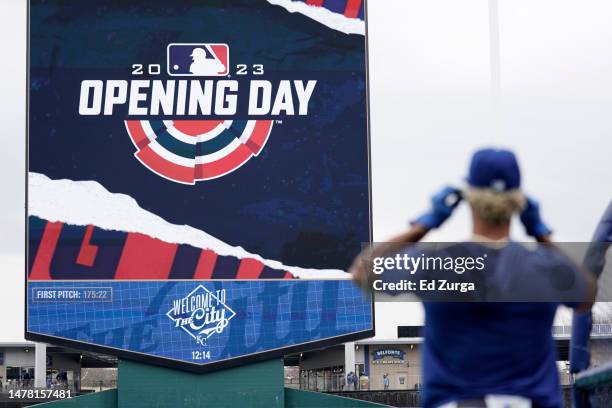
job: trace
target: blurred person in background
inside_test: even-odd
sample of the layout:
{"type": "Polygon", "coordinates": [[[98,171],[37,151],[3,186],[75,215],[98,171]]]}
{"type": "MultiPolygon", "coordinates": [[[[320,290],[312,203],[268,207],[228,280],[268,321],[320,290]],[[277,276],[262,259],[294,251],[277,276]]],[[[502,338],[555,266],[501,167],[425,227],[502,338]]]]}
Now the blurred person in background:
{"type": "MultiPolygon", "coordinates": [[[[606,265],[606,257],[612,243],[612,202],[610,202],[596,229],[586,254],[583,266],[601,281],[606,280],[605,284],[600,283],[598,299],[610,300],[612,293],[605,293],[610,286],[612,265],[606,265]]],[[[584,313],[574,312],[572,323],[572,334],[570,346],[570,373],[577,374],[588,369],[591,363],[591,359],[589,347],[589,342],[593,321],[592,311],[588,310],[584,313]]],[[[609,406],[610,401],[602,401],[590,390],[574,388],[573,393],[574,408],[596,408],[609,406]]],[[[607,392],[612,394],[612,388],[607,392]]]]}
{"type": "MultiPolygon", "coordinates": [[[[503,407],[508,408],[562,408],[562,402],[556,362],[557,357],[552,334],[552,326],[557,307],[562,302],[466,302],[430,301],[422,299],[425,311],[424,342],[422,353],[422,403],[424,407],[449,408],[503,407]]],[[[505,282],[526,277],[549,276],[561,271],[571,279],[574,298],[581,301],[565,302],[569,306],[582,311],[590,309],[596,289],[592,278],[554,248],[539,245],[535,250],[510,240],[511,217],[518,215],[528,235],[540,242],[547,243],[551,241],[551,230],[542,220],[538,203],[524,194],[521,189],[521,173],[515,155],[510,150],[482,149],[473,155],[469,168],[466,187],[463,191],[452,187],[445,187],[432,197],[430,210],[413,221],[407,231],[389,241],[392,245],[403,245],[420,241],[432,230],[442,226],[462,200],[467,201],[471,208],[473,224],[471,245],[486,248],[489,263],[494,269],[486,279],[500,279],[505,282]],[[520,259],[520,272],[515,262],[520,259]]],[[[350,268],[354,280],[369,290],[374,277],[371,267],[373,258],[389,253],[375,246],[361,253],[350,268]]],[[[445,253],[451,257],[457,254],[457,250],[445,253]]],[[[397,303],[399,313],[403,304],[397,303]]],[[[413,256],[420,256],[422,248],[413,256]]]]}

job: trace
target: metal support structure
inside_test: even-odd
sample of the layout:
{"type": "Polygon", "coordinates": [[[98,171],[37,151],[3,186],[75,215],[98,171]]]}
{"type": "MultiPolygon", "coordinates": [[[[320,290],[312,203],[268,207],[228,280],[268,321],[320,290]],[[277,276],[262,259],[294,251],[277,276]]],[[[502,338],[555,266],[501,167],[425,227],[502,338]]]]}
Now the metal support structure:
{"type": "Polygon", "coordinates": [[[46,364],[47,360],[46,358],[47,344],[43,343],[35,343],[35,355],[34,378],[34,386],[38,388],[42,388],[46,387],[46,364]]]}
{"type": "Polygon", "coordinates": [[[345,383],[348,387],[347,375],[351,372],[355,372],[355,360],[356,362],[355,353],[355,342],[349,342],[344,344],[345,352],[345,364],[344,375],[345,383]]]}

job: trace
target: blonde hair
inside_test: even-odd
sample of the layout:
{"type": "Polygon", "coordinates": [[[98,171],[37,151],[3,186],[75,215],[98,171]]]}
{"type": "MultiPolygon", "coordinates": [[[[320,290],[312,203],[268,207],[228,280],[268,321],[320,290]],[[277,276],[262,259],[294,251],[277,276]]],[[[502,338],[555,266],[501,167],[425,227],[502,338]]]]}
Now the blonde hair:
{"type": "Polygon", "coordinates": [[[469,187],[462,192],[466,200],[470,205],[475,215],[490,223],[498,225],[509,222],[513,214],[521,211],[526,206],[526,199],[523,193],[518,189],[500,192],[487,188],[481,188],[469,187]]]}

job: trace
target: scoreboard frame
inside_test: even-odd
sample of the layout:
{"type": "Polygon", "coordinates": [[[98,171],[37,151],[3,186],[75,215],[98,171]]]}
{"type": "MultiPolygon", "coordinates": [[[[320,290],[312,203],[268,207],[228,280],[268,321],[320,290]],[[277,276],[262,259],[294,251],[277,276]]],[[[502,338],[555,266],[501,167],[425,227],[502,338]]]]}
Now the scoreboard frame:
{"type": "MultiPolygon", "coordinates": [[[[107,346],[28,331],[28,301],[30,294],[28,289],[29,253],[29,190],[28,181],[29,177],[30,115],[30,92],[31,88],[30,75],[30,42],[31,30],[30,9],[32,0],[27,0],[26,26],[27,30],[26,67],[26,109],[25,122],[26,136],[25,163],[25,221],[24,304],[24,338],[29,341],[49,343],[57,346],[71,348],[87,352],[110,355],[121,359],[151,364],[158,366],[200,374],[283,357],[287,355],[315,350],[375,336],[375,305],[373,293],[371,295],[371,310],[372,322],[371,329],[346,334],[267,350],[246,355],[202,364],[164,357],[160,357],[145,353],[107,346]]],[[[370,91],[368,19],[368,0],[363,0],[365,33],[364,37],[365,53],[365,72],[367,155],[368,177],[368,217],[369,245],[373,240],[372,201],[371,133],[370,91]]],[[[105,280],[96,280],[96,282],[105,282],[105,280]]],[[[79,282],[75,280],[69,282],[79,282]]]]}

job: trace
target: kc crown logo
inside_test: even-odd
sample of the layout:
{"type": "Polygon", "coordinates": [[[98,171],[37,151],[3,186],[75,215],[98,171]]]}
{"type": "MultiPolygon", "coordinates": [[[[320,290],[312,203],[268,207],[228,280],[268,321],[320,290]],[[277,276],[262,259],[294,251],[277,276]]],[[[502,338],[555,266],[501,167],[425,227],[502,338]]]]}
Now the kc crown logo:
{"type": "Polygon", "coordinates": [[[203,286],[199,285],[185,297],[173,301],[172,308],[167,312],[167,316],[174,322],[176,328],[180,328],[196,340],[199,345],[205,345],[207,339],[216,334],[222,333],[229,324],[230,320],[237,314],[230,307],[226,305],[226,294],[225,289],[217,291],[214,293],[210,291],[203,286]]]}
{"type": "Polygon", "coordinates": [[[167,46],[166,79],[155,79],[163,73],[160,64],[132,64],[132,76],[139,79],[123,80],[82,80],[80,89],[79,114],[83,116],[110,115],[122,114],[127,132],[136,149],[135,156],[150,171],[172,182],[193,185],[197,182],[216,179],[235,171],[262,152],[271,133],[274,123],[285,117],[308,115],[309,105],[317,84],[317,80],[265,80],[265,67],[261,64],[237,64],[232,72],[229,45],[217,43],[172,43],[167,46]]]}

